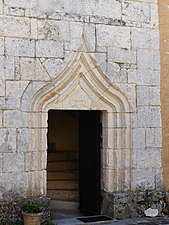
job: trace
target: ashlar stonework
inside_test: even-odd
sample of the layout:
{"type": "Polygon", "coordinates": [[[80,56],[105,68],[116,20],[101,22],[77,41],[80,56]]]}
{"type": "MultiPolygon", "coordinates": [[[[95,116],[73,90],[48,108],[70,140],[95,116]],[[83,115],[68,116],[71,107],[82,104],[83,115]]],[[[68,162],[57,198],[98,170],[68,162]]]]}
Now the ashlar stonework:
{"type": "Polygon", "coordinates": [[[59,110],[102,110],[102,124],[103,138],[101,158],[101,186],[103,193],[103,211],[108,212],[112,209],[112,215],[120,217],[114,208],[118,208],[118,198],[113,197],[117,200],[117,204],[110,199],[106,201],[107,196],[121,193],[119,205],[123,196],[130,191],[130,199],[139,197],[135,193],[148,191],[163,192],[162,157],[162,136],[160,98],[160,61],[158,16],[156,0],[136,1],[118,1],[102,0],[94,1],[90,0],[84,1],[80,0],[64,1],[50,0],[5,0],[0,2],[0,199],[3,201],[15,196],[21,198],[36,195],[45,196],[47,192],[47,153],[48,111],[52,109],[59,110]]]}

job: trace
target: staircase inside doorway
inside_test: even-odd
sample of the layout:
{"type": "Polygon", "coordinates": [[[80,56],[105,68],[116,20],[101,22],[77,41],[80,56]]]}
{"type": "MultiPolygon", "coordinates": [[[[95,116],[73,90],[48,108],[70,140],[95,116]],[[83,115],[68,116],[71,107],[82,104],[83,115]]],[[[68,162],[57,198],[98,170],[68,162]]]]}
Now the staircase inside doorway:
{"type": "Polygon", "coordinates": [[[54,199],[62,201],[68,201],[77,202],[79,199],[79,172],[78,168],[79,168],[77,157],[77,153],[74,151],[50,151],[48,155],[48,169],[47,167],[48,175],[48,196],[52,199],[54,199]]]}
{"type": "Polygon", "coordinates": [[[68,111],[50,110],[48,114],[48,153],[47,176],[47,191],[48,197],[53,200],[65,202],[79,202],[79,135],[79,123],[78,112],[68,111]]]}

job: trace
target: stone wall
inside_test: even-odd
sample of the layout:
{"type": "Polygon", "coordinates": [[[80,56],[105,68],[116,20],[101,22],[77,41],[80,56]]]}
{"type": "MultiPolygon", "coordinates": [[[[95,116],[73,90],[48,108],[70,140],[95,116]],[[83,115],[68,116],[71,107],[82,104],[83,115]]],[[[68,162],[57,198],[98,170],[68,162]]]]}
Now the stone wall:
{"type": "MultiPolygon", "coordinates": [[[[35,95],[45,103],[46,99],[40,91],[45,89],[45,85],[55,84],[57,89],[57,83],[51,83],[59,77],[64,68],[70,69],[69,63],[78,52],[84,52],[91,57],[90,73],[96,68],[104,73],[114,88],[112,92],[124,93],[122,99],[129,103],[132,110],[128,111],[121,106],[121,112],[115,111],[116,116],[119,120],[108,121],[110,130],[108,141],[113,141],[113,148],[107,143],[103,153],[103,164],[107,174],[103,174],[103,181],[102,188],[108,191],[123,191],[130,190],[135,191],[154,190],[162,190],[161,138],[160,89],[160,65],[159,42],[158,9],[156,0],[133,1],[97,0],[47,0],[0,0],[0,123],[0,198],[3,199],[7,196],[12,196],[46,195],[46,158],[47,140],[46,136],[47,120],[45,112],[40,108],[34,112],[30,110],[35,95]],[[33,140],[34,132],[39,132],[39,141],[34,144],[33,140]],[[127,113],[125,117],[120,117],[123,112],[127,113]],[[42,123],[40,127],[38,122],[40,117],[42,123]],[[131,119],[123,121],[128,115],[131,119]],[[113,128],[115,122],[116,126],[115,134],[113,128]],[[118,140],[125,140],[125,145],[118,140]],[[131,183],[126,185],[125,179],[131,183]],[[127,126],[131,129],[121,129],[127,126]],[[113,168],[114,163],[119,167],[113,168]],[[122,136],[128,138],[118,139],[122,136]],[[119,126],[118,121],[123,125],[119,126]],[[92,64],[95,58],[96,62],[92,64]],[[124,185],[115,185],[122,183],[124,185]]],[[[75,60],[82,60],[84,55],[80,54],[75,60]]],[[[58,92],[52,92],[51,100],[58,92]]],[[[120,100],[114,99],[115,103],[120,100]]],[[[81,109],[79,105],[76,109],[81,109]]]]}

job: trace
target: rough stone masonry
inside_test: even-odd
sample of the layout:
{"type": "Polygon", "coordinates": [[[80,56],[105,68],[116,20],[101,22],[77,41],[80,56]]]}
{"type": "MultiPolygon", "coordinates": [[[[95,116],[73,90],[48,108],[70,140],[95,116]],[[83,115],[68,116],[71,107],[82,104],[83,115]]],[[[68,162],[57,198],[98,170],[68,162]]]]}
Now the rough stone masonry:
{"type": "MultiPolygon", "coordinates": [[[[122,207],[122,217],[136,215],[136,210],[133,214],[133,209],[126,208],[128,201],[140,202],[148,207],[152,206],[154,197],[156,203],[163,199],[163,182],[161,152],[162,148],[162,135],[160,105],[160,63],[159,40],[158,9],[157,0],[45,0],[0,0],[0,196],[0,200],[16,199],[33,195],[46,195],[47,131],[47,109],[81,109],[80,101],[82,104],[82,109],[93,110],[95,106],[86,106],[91,97],[85,93],[91,91],[92,101],[96,103],[97,109],[109,112],[105,115],[104,144],[102,162],[103,166],[102,170],[103,212],[121,218],[120,211],[116,213],[118,206],[122,207]],[[76,62],[80,62],[81,71],[94,86],[90,87],[88,83],[84,96],[80,81],[70,92],[77,88],[79,94],[65,94],[66,88],[60,78],[68,79],[70,75],[75,78],[75,72],[68,71],[73,63],[74,57],[76,62]],[[153,193],[148,206],[144,201],[143,195],[148,191],[153,193]],[[102,93],[102,97],[96,98],[95,90],[96,88],[101,96],[102,81],[107,88],[102,93]],[[97,83],[87,74],[92,71],[94,77],[100,79],[97,83]],[[56,91],[58,86],[57,80],[63,92],[56,91]],[[37,102],[36,106],[32,108],[33,102],[37,102]],[[38,141],[33,139],[34,135],[38,137],[38,141]],[[84,62],[88,62],[89,70],[84,62]],[[53,98],[52,104],[48,102],[53,98]],[[100,74],[104,74],[102,79],[100,74]],[[106,103],[109,99],[110,104],[106,103]]],[[[69,81],[71,88],[73,84],[69,81]]]]}

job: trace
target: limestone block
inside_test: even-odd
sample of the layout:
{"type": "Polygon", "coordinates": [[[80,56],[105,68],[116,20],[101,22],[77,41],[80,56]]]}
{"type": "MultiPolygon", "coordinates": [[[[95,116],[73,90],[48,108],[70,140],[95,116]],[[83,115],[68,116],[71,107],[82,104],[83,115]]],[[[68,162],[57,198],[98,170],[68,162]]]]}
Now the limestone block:
{"type": "Polygon", "coordinates": [[[1,79],[12,79],[13,81],[14,77],[14,57],[9,56],[5,57],[6,56],[0,56],[0,75],[1,79]]]}
{"type": "Polygon", "coordinates": [[[150,21],[151,27],[156,28],[158,29],[159,27],[159,23],[158,14],[159,16],[158,11],[158,5],[156,4],[152,4],[154,3],[150,4],[150,12],[151,20],[150,21]]]}
{"type": "Polygon", "coordinates": [[[24,112],[22,112],[18,110],[7,110],[5,111],[4,112],[4,126],[7,127],[13,127],[17,128],[22,127],[27,127],[28,125],[28,115],[24,112]]]}
{"type": "Polygon", "coordinates": [[[36,43],[36,56],[39,57],[50,57],[63,58],[64,54],[63,49],[63,42],[58,41],[46,40],[38,40],[36,43]]]}
{"type": "Polygon", "coordinates": [[[2,154],[0,154],[0,175],[2,172],[2,154]]]}
{"type": "Polygon", "coordinates": [[[3,14],[3,0],[0,0],[0,14],[3,14]]]}
{"type": "Polygon", "coordinates": [[[162,129],[160,128],[156,128],[154,129],[155,131],[155,146],[158,147],[162,147],[162,129]]]}
{"type": "Polygon", "coordinates": [[[136,149],[134,149],[134,160],[135,168],[139,169],[143,168],[160,168],[161,166],[161,149],[159,148],[151,148],[149,147],[145,148],[145,149],[140,146],[140,148],[136,149]]]}
{"type": "Polygon", "coordinates": [[[155,170],[152,168],[143,168],[141,169],[134,169],[133,171],[133,175],[132,190],[136,190],[136,189],[141,191],[142,190],[147,190],[145,189],[151,190],[155,188],[155,170]]]}
{"type": "Polygon", "coordinates": [[[137,114],[138,113],[134,112],[132,114],[131,121],[132,119],[131,124],[133,125],[130,125],[134,128],[138,127],[137,120],[137,114]]]}
{"type": "Polygon", "coordinates": [[[142,49],[138,49],[137,56],[138,63],[137,66],[138,64],[138,69],[147,69],[154,70],[152,69],[159,70],[160,68],[160,57],[159,50],[154,50],[142,49]]]}
{"type": "Polygon", "coordinates": [[[144,69],[140,70],[140,69],[138,70],[132,69],[128,71],[128,83],[135,83],[139,85],[159,85],[160,81],[160,71],[156,70],[152,70],[144,69]]]}
{"type": "Polygon", "coordinates": [[[77,3],[77,13],[83,15],[94,15],[100,17],[104,17],[117,19],[121,19],[121,6],[120,2],[119,2],[112,0],[104,0],[94,1],[90,0],[82,1],[78,0],[77,3]]]}
{"type": "Polygon", "coordinates": [[[38,30],[37,19],[33,19],[35,18],[31,19],[31,38],[33,39],[37,39],[38,37],[38,30]]]}
{"type": "Polygon", "coordinates": [[[29,111],[30,109],[30,105],[27,103],[31,103],[30,102],[34,94],[41,88],[46,84],[48,83],[45,82],[30,82],[22,97],[21,108],[24,111],[29,111]]]}
{"type": "Polygon", "coordinates": [[[21,195],[23,196],[21,197],[27,197],[27,194],[31,191],[28,188],[30,184],[29,185],[28,173],[24,172],[21,172],[17,173],[11,173],[14,174],[14,179],[15,179],[13,184],[15,185],[15,189],[13,190],[15,190],[21,195]]]}
{"type": "Polygon", "coordinates": [[[69,23],[68,21],[64,21],[48,20],[38,20],[38,39],[49,39],[53,40],[68,41],[70,40],[69,33],[70,35],[69,23]]]}
{"type": "Polygon", "coordinates": [[[129,21],[142,22],[146,23],[150,21],[149,4],[141,2],[126,1],[122,3],[122,19],[125,21],[129,21]]]}
{"type": "Polygon", "coordinates": [[[28,81],[6,81],[6,97],[10,97],[21,98],[22,95],[29,83],[28,81]]]}
{"type": "Polygon", "coordinates": [[[20,98],[10,97],[6,97],[5,100],[5,109],[12,110],[19,110],[20,108],[20,98]]]}
{"type": "Polygon", "coordinates": [[[70,40],[65,46],[66,50],[70,51],[71,50],[77,51],[79,48],[81,44],[81,39],[83,32],[85,35],[85,36],[87,43],[88,48],[89,46],[89,51],[91,51],[91,52],[95,51],[95,25],[91,24],[84,24],[77,22],[70,22],[70,40]]]}
{"type": "Polygon", "coordinates": [[[4,13],[5,15],[14,16],[24,16],[25,14],[25,10],[21,8],[11,7],[6,6],[5,8],[4,6],[4,13]]]}
{"type": "Polygon", "coordinates": [[[13,39],[7,38],[6,41],[6,53],[7,55],[18,56],[23,56],[34,57],[35,55],[35,42],[34,40],[18,39],[13,39]]]}
{"type": "Polygon", "coordinates": [[[4,38],[2,36],[0,39],[0,55],[4,55],[4,38]]]}
{"type": "Polygon", "coordinates": [[[144,107],[139,107],[138,110],[138,126],[141,127],[161,127],[161,112],[160,107],[154,107],[142,106],[144,107]]]}
{"type": "Polygon", "coordinates": [[[154,87],[150,87],[150,105],[155,105],[153,106],[157,105],[160,105],[160,86],[152,86],[154,87]]]}
{"type": "Polygon", "coordinates": [[[48,126],[48,112],[43,112],[45,113],[39,112],[31,112],[33,113],[28,113],[29,115],[29,127],[34,128],[47,128],[48,126]]]}
{"type": "Polygon", "coordinates": [[[11,153],[16,151],[16,130],[14,129],[10,129],[2,128],[4,129],[0,129],[0,152],[3,153],[11,153]]]}
{"type": "Polygon", "coordinates": [[[116,62],[121,63],[131,63],[136,64],[136,51],[134,50],[125,49],[117,48],[108,48],[108,61],[112,61],[118,63],[116,62]]]}
{"type": "Polygon", "coordinates": [[[160,192],[163,188],[163,168],[162,167],[160,168],[156,168],[155,170],[156,174],[155,179],[156,190],[160,190],[160,192]]]}
{"type": "Polygon", "coordinates": [[[5,81],[4,80],[0,80],[0,96],[5,96],[5,81]]]}
{"type": "Polygon", "coordinates": [[[124,95],[127,96],[128,100],[130,103],[131,107],[131,111],[134,112],[136,111],[136,85],[134,84],[126,84],[114,83],[115,86],[119,88],[124,95]]]}
{"type": "Polygon", "coordinates": [[[0,111],[0,127],[2,127],[3,115],[3,113],[1,109],[0,111]]]}
{"type": "Polygon", "coordinates": [[[4,153],[3,156],[3,171],[4,173],[11,172],[23,172],[24,170],[25,165],[23,164],[25,163],[24,158],[25,158],[23,153],[4,153]]]}
{"type": "Polygon", "coordinates": [[[20,58],[19,57],[15,57],[15,62],[14,75],[15,80],[20,80],[21,79],[20,68],[20,58]]]}
{"type": "Polygon", "coordinates": [[[66,66],[66,64],[64,60],[60,59],[57,59],[49,58],[45,60],[42,64],[45,69],[48,73],[52,79],[59,75],[66,66]]]}
{"type": "Polygon", "coordinates": [[[96,25],[97,40],[97,44],[98,46],[109,47],[113,47],[128,48],[126,49],[130,48],[131,43],[130,42],[130,28],[126,27],[121,27],[105,25],[96,25]]]}
{"type": "Polygon", "coordinates": [[[21,70],[21,79],[23,80],[46,81],[51,79],[49,75],[43,67],[39,59],[32,58],[34,59],[28,58],[21,58],[20,64],[21,70]]]}
{"type": "Polygon", "coordinates": [[[46,169],[47,155],[47,151],[38,151],[36,152],[28,152],[26,155],[25,161],[25,165],[26,171],[40,170],[44,170],[46,169]]]}
{"type": "Polygon", "coordinates": [[[146,146],[149,147],[156,147],[155,142],[155,128],[146,128],[146,146]]]}
{"type": "Polygon", "coordinates": [[[12,7],[27,8],[32,8],[36,6],[37,2],[36,0],[4,0],[5,5],[11,6],[12,7]]]}
{"type": "Polygon", "coordinates": [[[29,149],[30,135],[29,137],[30,132],[29,134],[29,129],[27,128],[19,128],[17,131],[17,148],[18,152],[27,152],[29,149]]]}
{"type": "Polygon", "coordinates": [[[159,49],[159,33],[158,29],[139,28],[138,28],[131,28],[131,36],[132,48],[144,48],[155,49],[159,49]]]}
{"type": "Polygon", "coordinates": [[[148,86],[137,86],[137,104],[138,106],[145,105],[149,105],[150,101],[150,97],[149,88],[148,86]]]}
{"type": "Polygon", "coordinates": [[[144,148],[145,146],[145,129],[143,128],[134,128],[133,131],[133,148],[140,148],[140,147],[144,148]]]}
{"type": "Polygon", "coordinates": [[[5,16],[0,16],[0,36],[15,37],[26,37],[26,38],[30,37],[30,23],[28,18],[15,17],[5,16]]]}

